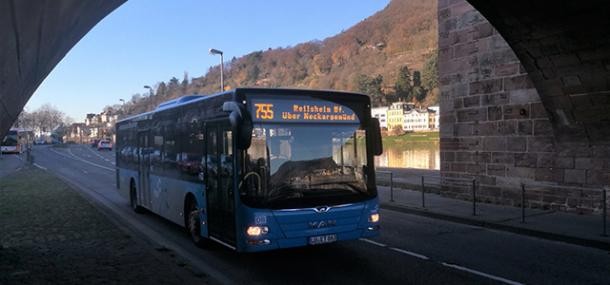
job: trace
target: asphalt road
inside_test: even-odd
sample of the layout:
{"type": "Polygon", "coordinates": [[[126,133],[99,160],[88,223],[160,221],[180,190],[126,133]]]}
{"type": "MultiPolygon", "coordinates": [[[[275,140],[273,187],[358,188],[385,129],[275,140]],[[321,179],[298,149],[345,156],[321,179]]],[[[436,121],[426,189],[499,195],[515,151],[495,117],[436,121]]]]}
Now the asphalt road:
{"type": "Polygon", "coordinates": [[[53,173],[75,186],[127,229],[142,237],[175,252],[194,268],[209,274],[222,283],[285,283],[416,284],[517,284],[521,283],[542,284],[610,284],[610,252],[443,221],[386,210],[381,211],[382,229],[381,236],[375,239],[344,242],[329,245],[252,254],[238,254],[218,245],[203,249],[194,246],[181,228],[151,213],[140,215],[131,211],[126,200],[119,196],[115,188],[114,152],[100,152],[87,146],[72,145],[68,147],[38,146],[34,148],[35,165],[53,173]]]}

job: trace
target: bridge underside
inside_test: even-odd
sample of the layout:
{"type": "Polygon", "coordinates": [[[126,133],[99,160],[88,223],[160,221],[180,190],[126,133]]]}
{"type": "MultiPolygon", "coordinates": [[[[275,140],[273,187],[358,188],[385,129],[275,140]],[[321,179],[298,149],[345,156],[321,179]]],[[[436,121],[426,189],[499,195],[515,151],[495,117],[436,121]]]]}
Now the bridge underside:
{"type": "Polygon", "coordinates": [[[102,19],[126,0],[58,0],[50,1],[28,0],[0,0],[0,137],[2,137],[14,122],[26,103],[44,79],[74,45],[92,28],[102,19]]]}
{"type": "MultiPolygon", "coordinates": [[[[528,193],[527,203],[531,206],[553,205],[565,208],[600,209],[599,192],[587,189],[598,189],[610,180],[610,50],[610,9],[605,0],[577,1],[537,1],[439,0],[439,70],[441,93],[441,172],[444,190],[457,196],[466,193],[448,178],[459,177],[476,178],[480,183],[479,194],[481,199],[501,203],[515,203],[518,199],[520,182],[529,186],[555,185],[528,193]]],[[[73,46],[97,23],[126,0],[62,0],[50,1],[28,0],[0,0],[0,135],[4,135],[40,83],[73,46]]]]}
{"type": "Polygon", "coordinates": [[[468,0],[493,26],[502,36],[511,47],[523,65],[539,94],[553,127],[557,141],[572,141],[577,140],[586,141],[593,144],[610,142],[610,19],[610,6],[605,0],[579,1],[530,1],[526,0],[506,1],[468,0]]]}
{"type": "Polygon", "coordinates": [[[525,185],[527,206],[586,211],[598,211],[601,206],[601,188],[610,183],[610,28],[609,5],[602,1],[538,1],[438,0],[439,31],[439,80],[441,92],[441,173],[444,194],[472,200],[471,191],[459,185],[455,177],[478,180],[477,199],[495,203],[521,205],[521,184],[525,185]]]}

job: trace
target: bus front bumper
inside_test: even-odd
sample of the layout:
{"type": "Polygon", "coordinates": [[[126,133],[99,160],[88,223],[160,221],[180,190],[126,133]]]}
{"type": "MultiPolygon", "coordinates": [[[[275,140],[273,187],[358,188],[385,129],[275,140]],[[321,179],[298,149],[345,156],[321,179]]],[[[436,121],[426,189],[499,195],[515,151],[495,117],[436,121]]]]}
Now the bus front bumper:
{"type": "Polygon", "coordinates": [[[246,240],[246,242],[241,251],[248,252],[258,252],[278,249],[282,249],[329,244],[341,241],[356,240],[362,238],[374,237],[379,235],[379,225],[373,225],[375,226],[370,226],[365,229],[358,229],[352,231],[328,234],[322,236],[286,238],[275,239],[271,238],[267,239],[263,238],[258,239],[252,238],[246,240]]]}

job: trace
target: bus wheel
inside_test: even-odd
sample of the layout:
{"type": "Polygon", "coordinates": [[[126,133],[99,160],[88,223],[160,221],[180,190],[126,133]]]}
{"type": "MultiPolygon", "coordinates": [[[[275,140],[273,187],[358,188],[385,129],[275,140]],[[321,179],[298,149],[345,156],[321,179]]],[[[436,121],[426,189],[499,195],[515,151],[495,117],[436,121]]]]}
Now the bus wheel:
{"type": "Polygon", "coordinates": [[[144,209],[140,206],[138,205],[137,198],[137,191],[134,183],[132,182],[130,185],[130,205],[133,210],[137,213],[143,213],[144,211],[144,209]]]}
{"type": "Polygon", "coordinates": [[[188,199],[187,205],[185,213],[187,213],[186,227],[193,243],[200,247],[204,247],[206,239],[201,236],[201,226],[200,211],[197,207],[195,199],[190,198],[192,199],[188,199]]]}

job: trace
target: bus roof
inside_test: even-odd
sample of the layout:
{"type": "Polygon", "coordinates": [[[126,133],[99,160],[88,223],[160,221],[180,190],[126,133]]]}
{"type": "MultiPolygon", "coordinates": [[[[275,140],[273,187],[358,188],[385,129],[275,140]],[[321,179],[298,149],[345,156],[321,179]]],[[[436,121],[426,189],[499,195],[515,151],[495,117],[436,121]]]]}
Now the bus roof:
{"type": "Polygon", "coordinates": [[[157,108],[151,111],[131,116],[118,121],[118,123],[135,119],[139,117],[153,114],[158,111],[162,111],[197,102],[211,99],[223,95],[232,94],[233,101],[240,98],[237,98],[246,94],[263,94],[272,95],[276,94],[293,95],[315,95],[322,96],[325,94],[332,93],[335,95],[354,100],[364,100],[370,98],[369,96],[364,94],[346,91],[329,90],[321,89],[310,89],[288,88],[238,88],[223,92],[215,93],[207,95],[196,94],[184,96],[164,102],[160,103],[157,108]]]}
{"type": "Polygon", "coordinates": [[[20,128],[12,128],[8,131],[11,132],[19,132],[17,133],[26,132],[32,132],[34,131],[30,129],[20,128]]]}

